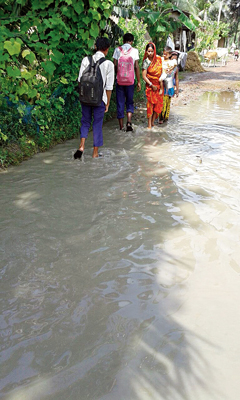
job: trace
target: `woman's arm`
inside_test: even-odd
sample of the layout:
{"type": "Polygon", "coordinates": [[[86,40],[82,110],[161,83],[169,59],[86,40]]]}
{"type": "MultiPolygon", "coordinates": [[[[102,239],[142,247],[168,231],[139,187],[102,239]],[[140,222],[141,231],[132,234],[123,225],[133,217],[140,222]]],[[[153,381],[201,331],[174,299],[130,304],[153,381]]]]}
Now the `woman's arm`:
{"type": "Polygon", "coordinates": [[[152,86],[152,84],[148,78],[147,77],[147,71],[148,70],[144,69],[142,71],[142,76],[144,81],[150,86],[152,86]]]}
{"type": "Polygon", "coordinates": [[[144,81],[151,87],[152,87],[153,91],[156,91],[157,90],[157,86],[154,86],[151,81],[147,78],[147,71],[148,70],[144,69],[142,71],[142,76],[144,81]]]}

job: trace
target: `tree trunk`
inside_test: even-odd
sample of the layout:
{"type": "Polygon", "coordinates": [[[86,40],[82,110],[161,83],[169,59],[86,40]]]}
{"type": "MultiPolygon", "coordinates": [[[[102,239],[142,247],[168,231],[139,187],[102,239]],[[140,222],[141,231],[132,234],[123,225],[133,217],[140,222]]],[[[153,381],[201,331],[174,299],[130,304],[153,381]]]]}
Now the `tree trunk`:
{"type": "Polygon", "coordinates": [[[219,9],[219,11],[217,25],[219,26],[220,21],[221,17],[222,8],[223,4],[223,0],[220,2],[219,9]]]}
{"type": "Polygon", "coordinates": [[[205,9],[204,12],[204,16],[203,20],[206,21],[207,21],[207,9],[205,9]]]}
{"type": "Polygon", "coordinates": [[[236,29],[234,37],[234,43],[236,43],[238,31],[239,21],[239,19],[236,25],[236,29]]]}

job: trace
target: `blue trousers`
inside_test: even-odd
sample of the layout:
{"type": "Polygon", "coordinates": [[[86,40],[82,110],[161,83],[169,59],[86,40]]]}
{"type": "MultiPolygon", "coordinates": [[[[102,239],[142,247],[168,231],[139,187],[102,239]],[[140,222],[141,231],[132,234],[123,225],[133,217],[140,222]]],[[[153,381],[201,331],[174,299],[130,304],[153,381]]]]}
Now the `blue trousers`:
{"type": "Polygon", "coordinates": [[[103,134],[102,129],[103,121],[105,110],[105,105],[103,101],[102,102],[100,106],[88,106],[82,103],[81,102],[82,111],[82,115],[80,133],[80,138],[87,138],[90,127],[91,126],[92,118],[93,116],[93,122],[92,126],[93,130],[93,146],[95,147],[99,147],[103,145],[103,134]]]}
{"type": "Polygon", "coordinates": [[[134,84],[129,86],[124,86],[116,84],[116,93],[117,113],[117,118],[120,119],[124,118],[124,114],[125,102],[126,104],[126,110],[127,114],[129,112],[134,113],[134,105],[133,101],[134,89],[134,84]]]}

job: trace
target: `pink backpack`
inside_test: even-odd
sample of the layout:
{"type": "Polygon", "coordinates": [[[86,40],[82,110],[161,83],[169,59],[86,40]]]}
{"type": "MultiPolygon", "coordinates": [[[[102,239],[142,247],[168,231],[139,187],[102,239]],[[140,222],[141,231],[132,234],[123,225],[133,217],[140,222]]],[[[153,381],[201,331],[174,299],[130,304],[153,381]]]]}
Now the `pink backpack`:
{"type": "Polygon", "coordinates": [[[134,84],[134,63],[133,59],[130,54],[132,50],[132,48],[126,51],[123,50],[122,47],[119,47],[120,53],[120,57],[118,60],[118,62],[117,83],[120,85],[127,86],[134,84]]]}

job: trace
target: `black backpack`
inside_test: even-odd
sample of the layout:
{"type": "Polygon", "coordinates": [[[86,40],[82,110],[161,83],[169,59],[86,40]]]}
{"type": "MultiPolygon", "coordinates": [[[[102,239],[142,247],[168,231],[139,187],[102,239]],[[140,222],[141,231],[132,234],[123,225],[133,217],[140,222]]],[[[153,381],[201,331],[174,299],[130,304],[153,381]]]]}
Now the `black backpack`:
{"type": "Polygon", "coordinates": [[[100,69],[100,65],[106,60],[105,57],[100,58],[95,64],[93,58],[94,57],[90,56],[88,57],[89,63],[88,67],[84,70],[82,75],[80,79],[79,88],[79,98],[80,102],[90,106],[97,106],[101,105],[103,93],[103,82],[102,75],[100,69]]]}

